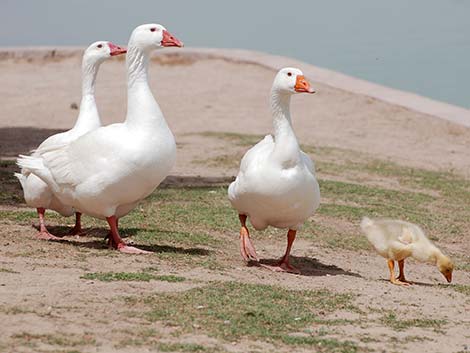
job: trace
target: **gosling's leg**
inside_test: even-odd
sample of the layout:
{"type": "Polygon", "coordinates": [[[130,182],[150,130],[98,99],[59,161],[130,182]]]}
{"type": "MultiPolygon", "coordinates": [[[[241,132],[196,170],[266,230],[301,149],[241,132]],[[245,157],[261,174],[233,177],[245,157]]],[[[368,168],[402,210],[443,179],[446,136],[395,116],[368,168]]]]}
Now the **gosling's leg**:
{"type": "Polygon", "coordinates": [[[410,284],[410,285],[413,284],[412,282],[408,281],[405,279],[404,268],[404,260],[400,260],[398,261],[399,269],[399,275],[396,279],[402,282],[410,284]]]}
{"type": "Polygon", "coordinates": [[[399,279],[395,278],[394,265],[394,260],[388,260],[388,265],[390,273],[390,281],[392,284],[399,285],[408,286],[411,284],[404,282],[400,281],[399,279]]]}

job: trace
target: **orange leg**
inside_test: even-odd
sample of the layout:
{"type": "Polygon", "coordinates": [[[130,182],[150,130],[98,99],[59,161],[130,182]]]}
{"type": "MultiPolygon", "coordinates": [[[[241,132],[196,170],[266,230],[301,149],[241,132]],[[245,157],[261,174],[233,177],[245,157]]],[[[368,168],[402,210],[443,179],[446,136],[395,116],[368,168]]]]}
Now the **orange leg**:
{"type": "Polygon", "coordinates": [[[396,285],[398,285],[409,286],[410,284],[406,282],[402,281],[398,278],[395,278],[394,265],[394,260],[388,260],[388,265],[390,273],[390,282],[396,285]]]}
{"type": "Polygon", "coordinates": [[[405,278],[404,269],[404,260],[400,260],[398,261],[399,269],[399,276],[397,278],[399,281],[410,284],[411,286],[412,282],[411,281],[407,281],[405,278]]]}
{"type": "Polygon", "coordinates": [[[75,225],[68,234],[70,235],[74,235],[78,237],[81,235],[84,235],[84,233],[81,227],[81,214],[80,212],[76,212],[75,215],[75,225]]]}
{"type": "Polygon", "coordinates": [[[45,213],[45,208],[37,208],[37,210],[39,218],[39,225],[40,229],[38,233],[36,235],[37,238],[44,240],[63,240],[60,238],[55,236],[48,232],[48,231],[45,225],[44,215],[45,213]]]}
{"type": "Polygon", "coordinates": [[[301,274],[300,270],[290,265],[289,260],[291,249],[296,236],[296,230],[292,230],[290,228],[287,235],[287,246],[286,251],[284,255],[276,266],[263,266],[272,270],[277,271],[293,273],[297,274],[301,274]]]}
{"type": "Polygon", "coordinates": [[[241,225],[240,234],[240,251],[241,255],[245,261],[250,262],[248,261],[253,261],[258,262],[259,260],[254,247],[252,243],[250,238],[248,229],[246,225],[247,216],[240,214],[239,217],[241,225]]]}
{"type": "MultiPolygon", "coordinates": [[[[117,248],[117,244],[115,244],[113,239],[111,230],[109,230],[108,233],[105,238],[105,241],[107,241],[107,244],[109,248],[117,248]]],[[[116,228],[118,229],[119,218],[116,218],[116,228]]]]}
{"type": "Polygon", "coordinates": [[[152,252],[150,252],[126,245],[122,239],[121,238],[118,231],[117,224],[117,218],[114,216],[110,216],[112,217],[107,217],[106,219],[110,227],[111,233],[112,244],[114,248],[121,252],[131,254],[148,254],[152,252]]]}

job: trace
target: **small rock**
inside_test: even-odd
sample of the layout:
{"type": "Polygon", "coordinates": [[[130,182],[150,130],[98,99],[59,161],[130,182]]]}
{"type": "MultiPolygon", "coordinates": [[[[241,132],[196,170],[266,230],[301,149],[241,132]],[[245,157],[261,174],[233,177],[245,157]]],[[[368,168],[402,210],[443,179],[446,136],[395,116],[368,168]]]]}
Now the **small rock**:
{"type": "Polygon", "coordinates": [[[72,104],[71,102],[70,108],[73,110],[78,110],[78,106],[77,103],[73,102],[72,104]]]}

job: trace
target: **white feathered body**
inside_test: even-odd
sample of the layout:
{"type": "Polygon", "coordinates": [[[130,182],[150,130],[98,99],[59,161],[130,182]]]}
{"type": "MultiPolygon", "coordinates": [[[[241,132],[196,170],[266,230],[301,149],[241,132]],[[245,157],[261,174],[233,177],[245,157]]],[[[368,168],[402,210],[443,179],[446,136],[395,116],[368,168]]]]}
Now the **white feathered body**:
{"type": "MultiPolygon", "coordinates": [[[[94,90],[95,80],[100,64],[104,60],[104,56],[90,56],[89,51],[94,49],[94,43],[85,51],[82,62],[82,97],[80,105],[80,112],[74,127],[68,131],[56,134],[49,137],[39,145],[29,158],[40,158],[42,151],[49,150],[69,144],[88,132],[100,127],[101,123],[94,96],[94,90]]],[[[30,169],[22,167],[21,173],[15,173],[23,188],[25,201],[29,206],[37,208],[43,208],[55,210],[64,216],[70,216],[75,212],[69,204],[64,204],[52,191],[48,184],[36,175],[33,174],[30,169]]]]}
{"type": "Polygon", "coordinates": [[[371,219],[364,217],[361,223],[361,228],[369,241],[378,253],[385,258],[397,261],[402,260],[408,257],[412,257],[421,262],[431,262],[436,260],[432,255],[440,252],[430,240],[426,236],[422,229],[416,225],[405,221],[384,219],[371,219]]]}
{"type": "Polygon", "coordinates": [[[35,169],[35,173],[48,181],[55,193],[63,203],[73,205],[77,211],[102,219],[115,215],[119,218],[125,215],[133,209],[138,202],[153,192],[160,183],[169,173],[175,162],[176,156],[176,147],[173,135],[165,123],[156,133],[154,129],[149,129],[144,126],[130,129],[126,123],[102,127],[87,134],[70,144],[45,151],[41,154],[43,166],[35,169]]]}
{"type": "MultiPolygon", "coordinates": [[[[174,138],[156,101],[148,84],[147,72],[150,50],[139,47],[142,43],[131,36],[126,60],[128,71],[128,99],[127,114],[125,122],[102,127],[89,132],[69,144],[41,150],[39,158],[23,157],[18,160],[18,165],[32,169],[34,173],[48,184],[61,202],[72,206],[79,212],[101,219],[113,216],[122,217],[131,211],[139,201],[151,194],[164,178],[168,175],[176,160],[176,146],[174,138]]],[[[139,26],[133,33],[140,30],[139,26]]],[[[145,33],[152,33],[146,29],[145,33]]]]}
{"type": "MultiPolygon", "coordinates": [[[[74,212],[72,207],[60,201],[54,194],[48,184],[35,175],[27,168],[22,168],[20,173],[14,173],[19,180],[23,189],[24,197],[26,204],[35,208],[44,208],[53,210],[64,216],[71,216],[74,212]]],[[[36,150],[30,155],[33,157],[40,157],[40,151],[52,149],[57,146],[64,146],[75,140],[83,134],[100,126],[100,120],[96,108],[92,109],[81,109],[81,116],[87,114],[92,115],[89,119],[88,123],[75,127],[70,130],[50,136],[40,144],[36,150]]]]}
{"type": "Polygon", "coordinates": [[[244,214],[248,216],[254,228],[260,230],[270,226],[282,228],[298,229],[315,211],[318,207],[320,202],[320,190],[315,175],[314,164],[307,155],[298,149],[293,153],[293,157],[287,164],[273,156],[275,147],[275,143],[272,136],[268,135],[246,153],[242,160],[239,173],[236,179],[229,187],[228,193],[230,201],[240,214],[244,214]]]}

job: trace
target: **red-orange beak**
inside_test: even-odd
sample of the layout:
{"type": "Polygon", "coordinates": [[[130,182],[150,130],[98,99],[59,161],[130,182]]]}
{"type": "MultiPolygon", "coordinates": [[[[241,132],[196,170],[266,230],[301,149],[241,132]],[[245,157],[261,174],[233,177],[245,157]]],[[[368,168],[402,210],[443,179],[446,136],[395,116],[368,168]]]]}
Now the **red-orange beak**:
{"type": "Polygon", "coordinates": [[[451,283],[452,279],[452,272],[451,272],[447,274],[446,273],[445,277],[448,283],[451,283]]]}
{"type": "Polygon", "coordinates": [[[126,53],[127,51],[126,49],[116,45],[110,42],[109,41],[108,45],[110,49],[110,55],[113,56],[120,55],[126,53]]]}
{"type": "Polygon", "coordinates": [[[307,81],[303,75],[298,75],[296,78],[296,83],[294,88],[296,92],[304,93],[308,93],[312,94],[315,93],[315,92],[308,81],[307,81]]]}
{"type": "Polygon", "coordinates": [[[168,31],[164,30],[163,31],[163,38],[161,42],[161,45],[164,47],[183,47],[184,45],[181,41],[169,33],[168,31]]]}

